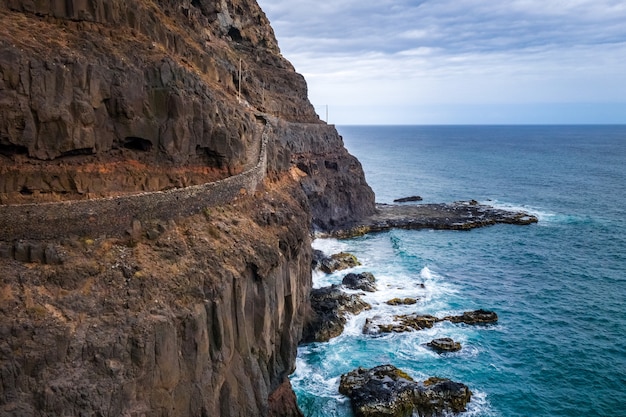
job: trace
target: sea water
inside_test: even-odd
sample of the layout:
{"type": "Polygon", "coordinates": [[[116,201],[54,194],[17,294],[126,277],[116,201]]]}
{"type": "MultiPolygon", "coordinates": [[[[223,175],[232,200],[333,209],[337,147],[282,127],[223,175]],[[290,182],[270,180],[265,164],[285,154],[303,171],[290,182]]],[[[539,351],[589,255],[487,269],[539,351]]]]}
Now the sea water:
{"type": "Polygon", "coordinates": [[[356,255],[363,265],[329,275],[314,273],[315,288],[341,282],[346,272],[372,271],[377,280],[378,291],[362,297],[374,307],[350,319],[342,335],[326,343],[315,343],[299,347],[295,374],[290,377],[305,416],[352,416],[349,400],[338,393],[339,376],[357,367],[393,364],[419,380],[433,376],[446,377],[467,384],[473,393],[466,416],[626,416],[626,126],[339,126],[347,149],[360,159],[378,202],[390,203],[396,198],[419,195],[427,202],[448,202],[473,199],[498,207],[525,210],[538,216],[540,223],[528,226],[498,225],[470,231],[394,230],[347,240],[314,240],[314,247],[330,254],[345,250],[356,255]],[[440,317],[481,308],[496,311],[499,317],[498,324],[481,328],[445,322],[426,330],[375,337],[361,333],[366,317],[413,313],[430,314],[440,317]],[[438,337],[450,337],[462,344],[462,351],[439,355],[424,344],[438,337]],[[417,305],[391,307],[384,302],[395,297],[418,297],[417,305]]]}

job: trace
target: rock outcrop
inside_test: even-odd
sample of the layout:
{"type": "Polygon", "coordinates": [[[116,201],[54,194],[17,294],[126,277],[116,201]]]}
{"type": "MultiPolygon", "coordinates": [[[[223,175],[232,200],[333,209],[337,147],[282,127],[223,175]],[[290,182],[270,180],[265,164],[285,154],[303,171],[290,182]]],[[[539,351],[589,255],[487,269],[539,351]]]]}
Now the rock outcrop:
{"type": "Polygon", "coordinates": [[[459,413],[466,410],[466,404],[470,401],[472,393],[466,385],[443,378],[431,378],[421,383],[415,381],[407,374],[401,370],[391,365],[382,365],[369,369],[359,368],[341,376],[339,391],[350,398],[355,417],[407,417],[416,415],[422,417],[443,416],[452,413],[459,413]]]}
{"type": "Polygon", "coordinates": [[[396,228],[402,229],[468,230],[498,224],[529,225],[538,222],[538,217],[525,212],[510,211],[483,205],[473,200],[450,203],[432,204],[391,205],[387,204],[377,204],[375,213],[365,217],[358,221],[337,226],[328,234],[335,237],[346,238],[358,236],[370,233],[384,231],[396,228]]]}
{"type": "Polygon", "coordinates": [[[303,343],[317,342],[325,342],[340,335],[343,331],[349,314],[357,314],[362,311],[368,310],[372,307],[367,303],[361,300],[360,296],[356,294],[348,294],[342,291],[338,285],[326,287],[311,290],[311,312],[308,317],[303,333],[302,340],[303,343]]]}
{"type": "Polygon", "coordinates": [[[461,350],[462,346],[459,342],[455,342],[452,338],[439,338],[438,339],[434,339],[426,344],[430,348],[439,353],[451,352],[455,352],[461,350]]]}
{"type": "Polygon", "coordinates": [[[357,258],[352,254],[345,252],[338,253],[327,256],[319,251],[315,251],[316,257],[313,267],[322,271],[327,274],[330,274],[334,272],[355,267],[361,265],[357,258]]]}
{"type": "Polygon", "coordinates": [[[368,292],[375,292],[377,289],[376,284],[376,280],[373,274],[369,272],[364,272],[362,273],[350,273],[345,276],[342,280],[342,284],[347,288],[354,290],[360,290],[368,292]]]}
{"type": "Polygon", "coordinates": [[[83,199],[189,186],[231,176],[253,166],[259,158],[261,135],[269,117],[275,118],[268,150],[269,172],[283,172],[296,164],[302,177],[300,182],[310,201],[315,228],[324,229],[374,213],[374,195],[365,182],[360,163],[346,151],[336,129],[320,121],[308,99],[305,79],[281,56],[272,29],[263,12],[253,0],[218,1],[214,0],[184,1],[158,0],[66,1],[48,0],[33,2],[0,0],[0,182],[0,204],[8,204],[83,199]]]}
{"type": "Polygon", "coordinates": [[[440,318],[430,315],[413,314],[395,315],[393,317],[381,316],[375,316],[366,319],[363,329],[363,334],[378,335],[384,333],[399,333],[413,331],[417,331],[433,327],[436,323],[444,321],[449,321],[453,323],[462,323],[470,325],[487,325],[497,323],[498,319],[497,313],[490,311],[482,309],[478,310],[466,312],[458,316],[448,316],[440,318]]]}
{"type": "Polygon", "coordinates": [[[347,152],[335,128],[320,121],[308,100],[305,79],[282,57],[267,18],[254,0],[42,0],[34,1],[0,0],[0,204],[21,212],[2,211],[12,228],[0,232],[0,415],[13,416],[99,415],[104,416],[233,416],[300,415],[287,376],[292,371],[308,308],[311,279],[310,229],[324,230],[374,213],[374,199],[358,161],[347,152]],[[234,177],[256,166],[263,158],[263,170],[252,186],[207,202],[191,191],[193,204],[160,204],[161,192],[234,177]],[[115,198],[152,192],[144,217],[137,219],[115,198]],[[58,208],[71,212],[74,199],[94,202],[68,218],[58,208]],[[45,224],[45,233],[32,237],[29,232],[45,224]],[[103,227],[90,228],[91,220],[103,227]]]}
{"type": "Polygon", "coordinates": [[[106,238],[70,238],[54,244],[63,262],[50,266],[0,259],[0,416],[36,416],[79,415],[241,416],[298,415],[298,410],[286,377],[294,370],[296,349],[307,313],[310,284],[310,243],[308,221],[302,221],[304,198],[301,191],[287,178],[278,191],[240,199],[235,206],[224,206],[196,216],[158,224],[140,233],[134,241],[106,238]]]}

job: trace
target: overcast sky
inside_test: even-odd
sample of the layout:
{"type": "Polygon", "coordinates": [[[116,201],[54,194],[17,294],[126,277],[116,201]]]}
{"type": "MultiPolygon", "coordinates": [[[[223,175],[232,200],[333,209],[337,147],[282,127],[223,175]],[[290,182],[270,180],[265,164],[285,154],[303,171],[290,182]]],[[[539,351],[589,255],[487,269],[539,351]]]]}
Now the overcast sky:
{"type": "Polygon", "coordinates": [[[275,30],[282,53],[308,81],[310,99],[324,120],[328,104],[329,123],[341,124],[540,123],[626,123],[626,0],[337,0],[326,2],[307,0],[258,0],[275,30]]]}

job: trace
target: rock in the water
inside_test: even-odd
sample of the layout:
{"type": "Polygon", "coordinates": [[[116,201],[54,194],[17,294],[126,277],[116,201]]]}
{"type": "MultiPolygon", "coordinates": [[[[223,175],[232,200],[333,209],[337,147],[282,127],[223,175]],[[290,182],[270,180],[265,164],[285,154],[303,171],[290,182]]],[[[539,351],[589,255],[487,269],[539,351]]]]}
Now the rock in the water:
{"type": "Polygon", "coordinates": [[[326,255],[323,251],[315,249],[312,252],[312,257],[311,264],[312,270],[315,270],[320,268],[323,260],[328,257],[326,255]]]}
{"type": "Polygon", "coordinates": [[[332,236],[342,238],[361,236],[368,233],[384,231],[396,228],[409,229],[467,230],[502,223],[506,224],[527,225],[538,222],[538,218],[528,213],[508,211],[480,204],[475,201],[441,204],[376,204],[377,212],[359,222],[342,225],[331,231],[332,236]]]}
{"type": "Polygon", "coordinates": [[[394,316],[392,322],[381,316],[376,316],[367,319],[363,328],[363,334],[378,335],[382,333],[388,333],[392,332],[397,333],[406,332],[428,328],[432,328],[434,324],[442,320],[430,315],[421,315],[411,314],[409,315],[398,315],[394,316]]]}
{"type": "Polygon", "coordinates": [[[457,342],[450,338],[439,338],[435,339],[428,343],[426,345],[435,351],[439,353],[451,352],[455,352],[461,350],[461,343],[457,342]]]}
{"type": "Polygon", "coordinates": [[[360,263],[354,255],[349,253],[341,252],[324,258],[319,261],[319,268],[324,272],[328,274],[332,273],[336,271],[355,267],[360,265],[360,263]]]}
{"type": "Polygon", "coordinates": [[[411,202],[422,201],[422,197],[420,196],[409,196],[411,197],[407,197],[396,199],[392,202],[398,203],[411,202]]]}
{"type": "Polygon", "coordinates": [[[302,343],[319,342],[326,341],[341,334],[344,328],[346,321],[346,317],[348,313],[357,314],[364,310],[371,309],[370,305],[361,300],[360,296],[343,292],[337,284],[332,286],[311,290],[311,304],[312,312],[308,322],[303,330],[302,343]]]}
{"type": "Polygon", "coordinates": [[[498,322],[498,317],[495,312],[481,309],[473,311],[465,312],[459,316],[449,316],[444,318],[443,320],[447,320],[454,323],[464,323],[469,325],[486,324],[490,324],[498,322]]]}
{"type": "Polygon", "coordinates": [[[376,280],[373,274],[369,272],[358,273],[360,274],[351,273],[347,274],[342,280],[342,284],[349,289],[366,291],[367,292],[375,292],[377,289],[375,284],[376,280]]]}
{"type": "Polygon", "coordinates": [[[418,415],[424,417],[440,416],[445,414],[462,412],[471,398],[471,391],[463,384],[440,378],[431,378],[421,383],[415,381],[406,373],[391,365],[382,365],[371,369],[359,368],[341,376],[339,392],[347,396],[351,399],[353,411],[356,417],[390,416],[394,417],[418,415]]]}
{"type": "Polygon", "coordinates": [[[418,299],[412,298],[402,298],[404,299],[398,298],[394,298],[387,301],[386,304],[394,306],[401,305],[412,305],[417,303],[418,299]]]}

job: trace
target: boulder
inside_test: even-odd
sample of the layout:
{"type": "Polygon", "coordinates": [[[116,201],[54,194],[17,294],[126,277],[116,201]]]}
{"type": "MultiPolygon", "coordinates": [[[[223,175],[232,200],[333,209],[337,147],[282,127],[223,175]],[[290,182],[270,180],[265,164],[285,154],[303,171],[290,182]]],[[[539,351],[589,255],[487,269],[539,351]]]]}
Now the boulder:
{"type": "Polygon", "coordinates": [[[350,397],[355,417],[368,417],[379,416],[406,417],[416,415],[424,417],[439,416],[465,411],[466,405],[471,399],[471,391],[464,384],[441,378],[430,378],[422,383],[417,382],[403,371],[391,365],[382,365],[369,369],[359,368],[341,376],[339,392],[350,397]]]}
{"type": "Polygon", "coordinates": [[[377,289],[375,284],[376,280],[373,274],[369,272],[364,272],[359,274],[351,273],[347,274],[342,280],[342,284],[346,287],[353,290],[360,290],[368,292],[375,292],[377,289]]]}
{"type": "Polygon", "coordinates": [[[408,315],[398,315],[394,316],[392,321],[389,321],[386,317],[376,316],[367,319],[363,328],[363,334],[377,335],[383,333],[388,333],[393,332],[398,333],[424,329],[433,327],[435,323],[436,323],[442,320],[430,315],[421,315],[412,314],[408,315]]]}
{"type": "Polygon", "coordinates": [[[394,306],[401,305],[412,305],[417,303],[418,299],[414,298],[402,298],[404,299],[398,298],[394,298],[387,301],[386,304],[394,306]]]}
{"type": "Polygon", "coordinates": [[[447,320],[454,323],[464,323],[469,325],[492,324],[498,322],[498,317],[495,312],[481,309],[473,311],[465,312],[459,316],[447,316],[442,320],[447,320]]]}
{"type": "Polygon", "coordinates": [[[426,345],[438,353],[455,352],[461,350],[461,343],[457,342],[450,338],[439,338],[435,339],[428,343],[426,345]]]}
{"type": "Polygon", "coordinates": [[[348,294],[342,291],[338,285],[331,286],[311,290],[310,301],[311,299],[311,313],[303,331],[302,343],[319,342],[327,341],[334,337],[339,336],[343,331],[347,318],[347,314],[357,314],[364,310],[371,309],[370,305],[361,300],[360,296],[355,294],[348,294]]]}
{"type": "Polygon", "coordinates": [[[341,270],[352,268],[360,265],[360,263],[356,257],[352,254],[344,252],[341,252],[324,258],[319,261],[319,267],[324,273],[330,274],[336,271],[341,270]]]}

